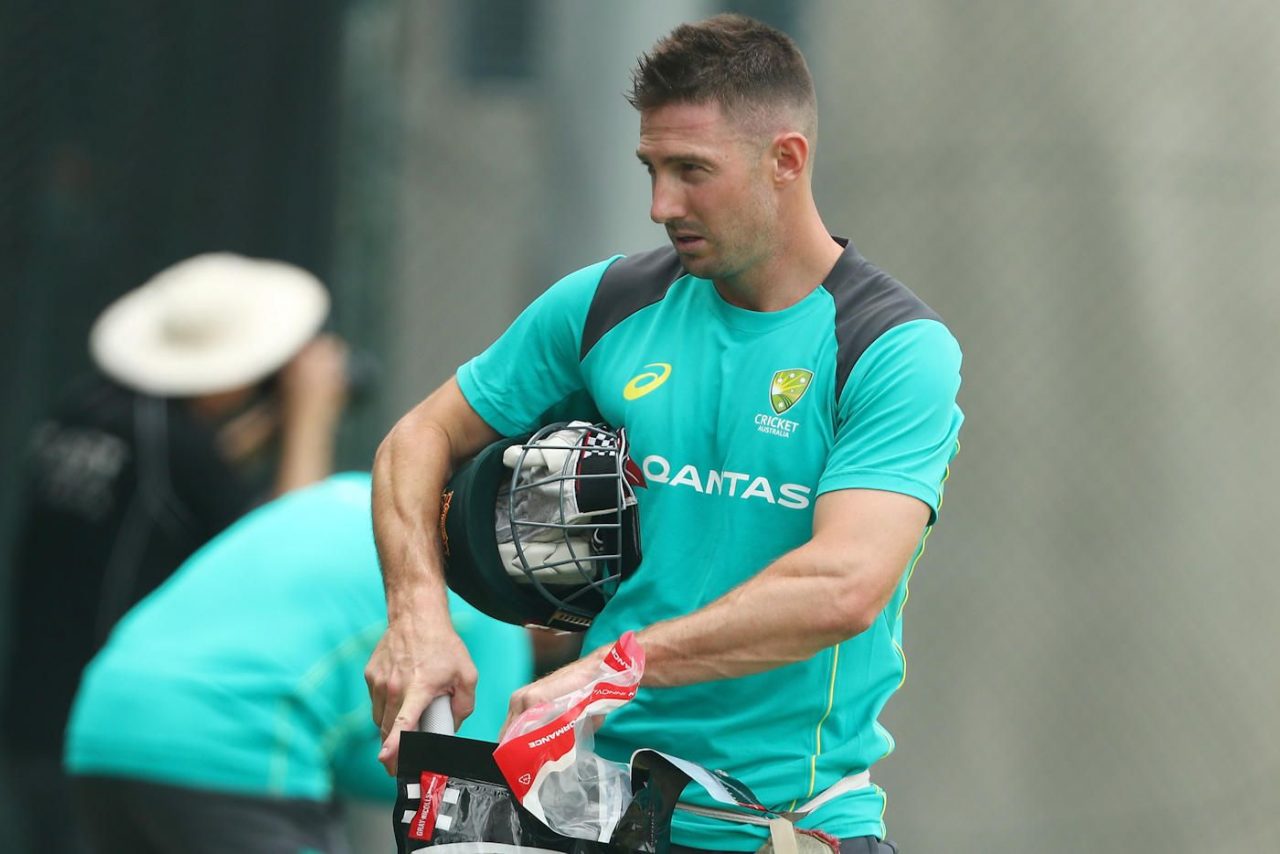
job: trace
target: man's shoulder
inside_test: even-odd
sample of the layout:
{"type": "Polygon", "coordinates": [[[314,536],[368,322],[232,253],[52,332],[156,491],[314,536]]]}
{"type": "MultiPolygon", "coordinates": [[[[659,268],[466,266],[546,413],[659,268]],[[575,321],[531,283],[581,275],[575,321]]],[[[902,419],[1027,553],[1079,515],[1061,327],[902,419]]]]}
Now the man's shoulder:
{"type": "Polygon", "coordinates": [[[669,245],[612,259],[602,272],[589,309],[584,327],[580,354],[583,358],[608,332],[642,309],[661,301],[674,283],[685,275],[683,265],[673,247],[669,245]]]}
{"type": "Polygon", "coordinates": [[[835,322],[838,351],[837,394],[841,390],[855,364],[867,349],[889,331],[915,321],[932,321],[945,328],[941,316],[908,287],[884,270],[869,261],[849,244],[822,286],[830,293],[835,307],[835,322]]]}
{"type": "Polygon", "coordinates": [[[865,258],[850,243],[823,284],[835,301],[840,321],[864,323],[886,322],[893,325],[915,319],[931,319],[941,322],[941,318],[927,303],[904,284],[886,271],[865,258]]]}
{"type": "Polygon", "coordinates": [[[639,289],[647,293],[662,293],[674,282],[686,274],[678,255],[671,245],[663,246],[629,254],[615,254],[587,266],[578,269],[561,279],[557,286],[573,282],[590,282],[593,297],[598,300],[614,298],[619,292],[627,292],[639,289]]]}
{"type": "Polygon", "coordinates": [[[669,243],[662,246],[628,255],[615,257],[605,272],[604,278],[614,280],[622,278],[644,282],[658,282],[668,285],[686,273],[674,248],[669,243]]]}

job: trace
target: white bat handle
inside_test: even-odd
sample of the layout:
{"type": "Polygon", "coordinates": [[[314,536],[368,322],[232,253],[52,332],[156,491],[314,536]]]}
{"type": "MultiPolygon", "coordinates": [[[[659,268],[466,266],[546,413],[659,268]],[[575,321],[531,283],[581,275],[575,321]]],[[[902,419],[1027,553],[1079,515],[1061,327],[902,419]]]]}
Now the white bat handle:
{"type": "Polygon", "coordinates": [[[420,721],[420,731],[432,733],[454,735],[453,719],[450,701],[450,696],[446,694],[436,698],[429,704],[420,721]]]}

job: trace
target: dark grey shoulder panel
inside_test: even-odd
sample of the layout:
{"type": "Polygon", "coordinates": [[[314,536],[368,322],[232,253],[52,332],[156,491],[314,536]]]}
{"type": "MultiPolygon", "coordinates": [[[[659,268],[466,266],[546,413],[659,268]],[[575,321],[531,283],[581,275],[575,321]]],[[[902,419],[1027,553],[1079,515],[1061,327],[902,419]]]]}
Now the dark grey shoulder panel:
{"type": "Polygon", "coordinates": [[[871,344],[887,331],[899,325],[918,319],[942,320],[933,310],[905,286],[863,258],[850,243],[845,249],[823,285],[831,293],[835,303],[837,350],[836,401],[840,398],[845,384],[857,361],[871,344]]]}
{"type": "Polygon", "coordinates": [[[671,285],[685,273],[674,248],[668,246],[618,259],[606,269],[596,290],[584,324],[580,353],[580,360],[585,358],[592,348],[612,329],[632,314],[663,299],[671,285]]]}

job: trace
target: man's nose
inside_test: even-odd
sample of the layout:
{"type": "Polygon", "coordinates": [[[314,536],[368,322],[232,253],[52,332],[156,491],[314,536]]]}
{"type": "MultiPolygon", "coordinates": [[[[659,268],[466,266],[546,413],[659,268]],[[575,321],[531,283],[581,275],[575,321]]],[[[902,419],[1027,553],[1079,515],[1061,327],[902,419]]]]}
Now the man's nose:
{"type": "Polygon", "coordinates": [[[671,182],[659,177],[653,181],[650,215],[652,221],[658,224],[663,224],[683,218],[685,214],[683,200],[679,191],[671,186],[671,182]]]}

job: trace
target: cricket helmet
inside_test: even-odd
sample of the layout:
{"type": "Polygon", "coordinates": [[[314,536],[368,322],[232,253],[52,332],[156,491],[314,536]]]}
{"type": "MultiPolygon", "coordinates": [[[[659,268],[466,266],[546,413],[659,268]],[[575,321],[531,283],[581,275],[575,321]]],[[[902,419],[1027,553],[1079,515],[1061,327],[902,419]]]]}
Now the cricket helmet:
{"type": "Polygon", "coordinates": [[[529,435],[503,439],[484,448],[451,478],[443,494],[440,524],[448,586],[477,609],[504,622],[575,632],[585,630],[641,560],[638,511],[634,488],[645,484],[640,469],[629,458],[625,431],[583,421],[553,423],[529,435]]]}

